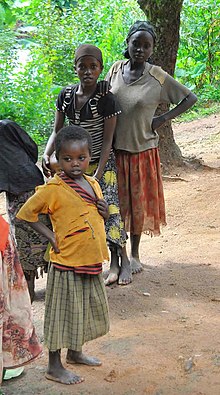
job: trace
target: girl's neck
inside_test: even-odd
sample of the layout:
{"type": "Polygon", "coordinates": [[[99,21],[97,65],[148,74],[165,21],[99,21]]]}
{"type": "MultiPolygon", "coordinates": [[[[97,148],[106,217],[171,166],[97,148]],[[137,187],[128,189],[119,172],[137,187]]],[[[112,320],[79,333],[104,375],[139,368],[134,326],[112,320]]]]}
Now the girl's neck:
{"type": "Polygon", "coordinates": [[[76,94],[81,96],[85,96],[90,97],[95,91],[97,87],[97,82],[95,85],[91,86],[84,86],[80,83],[77,90],[76,94]]]}
{"type": "Polygon", "coordinates": [[[126,63],[125,64],[122,72],[123,76],[123,79],[126,84],[129,84],[134,82],[138,80],[143,74],[145,67],[145,62],[143,63],[134,63],[131,59],[126,63]]]}
{"type": "Polygon", "coordinates": [[[83,175],[82,176],[74,178],[71,179],[76,183],[80,185],[84,183],[85,181],[85,179],[83,175]]]}
{"type": "Polygon", "coordinates": [[[75,99],[75,103],[74,105],[76,110],[80,111],[94,93],[96,91],[97,85],[90,87],[85,87],[80,83],[76,92],[75,99]]]}
{"type": "Polygon", "coordinates": [[[141,63],[140,62],[136,62],[131,59],[130,59],[129,63],[130,69],[131,71],[135,70],[141,72],[143,72],[144,71],[146,62],[145,61],[141,63]]]}

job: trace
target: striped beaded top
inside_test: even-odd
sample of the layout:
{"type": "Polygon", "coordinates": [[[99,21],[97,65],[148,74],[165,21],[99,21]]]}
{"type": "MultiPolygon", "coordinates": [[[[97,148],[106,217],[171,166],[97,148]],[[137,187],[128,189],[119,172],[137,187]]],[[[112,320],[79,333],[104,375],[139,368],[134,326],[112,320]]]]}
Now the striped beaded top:
{"type": "Polygon", "coordinates": [[[67,117],[70,124],[79,125],[89,132],[92,138],[92,154],[91,163],[98,162],[100,157],[103,139],[104,124],[104,120],[115,116],[121,113],[120,107],[114,96],[110,91],[103,97],[99,91],[98,88],[86,103],[85,103],[80,110],[76,110],[75,96],[79,85],[71,85],[63,88],[58,97],[56,105],[57,110],[63,112],[67,117]]]}

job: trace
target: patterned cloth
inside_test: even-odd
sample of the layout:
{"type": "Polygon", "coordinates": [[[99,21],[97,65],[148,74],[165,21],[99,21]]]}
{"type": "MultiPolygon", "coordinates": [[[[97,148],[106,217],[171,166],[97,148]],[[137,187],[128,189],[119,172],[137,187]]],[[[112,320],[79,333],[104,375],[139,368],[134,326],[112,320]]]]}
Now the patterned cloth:
{"type": "Polygon", "coordinates": [[[162,180],[160,168],[160,161],[158,149],[152,149],[134,155],[124,151],[117,151],[116,160],[118,171],[118,181],[120,205],[122,217],[124,220],[126,230],[136,235],[140,235],[144,231],[152,235],[156,235],[160,234],[160,224],[166,224],[165,207],[162,180]]]}
{"type": "MultiPolygon", "coordinates": [[[[109,211],[110,215],[108,221],[105,222],[105,226],[108,244],[110,249],[116,248],[119,256],[120,255],[121,247],[123,247],[126,243],[127,236],[124,228],[124,224],[121,217],[119,206],[118,190],[117,177],[117,171],[114,152],[112,153],[109,158],[104,169],[102,178],[101,178],[99,183],[102,190],[103,196],[105,200],[109,206],[109,211]]],[[[97,163],[89,166],[89,167],[86,173],[87,174],[92,176],[95,172],[99,164],[97,163]]]]}
{"type": "Polygon", "coordinates": [[[8,234],[8,242],[4,252],[0,254],[0,365],[1,373],[3,368],[11,368],[23,365],[40,355],[42,348],[38,341],[32,322],[32,313],[30,299],[28,289],[18,256],[12,235],[8,234]]]}
{"type": "Polygon", "coordinates": [[[88,341],[104,335],[109,331],[109,323],[108,306],[105,288],[102,275],[77,274],[72,271],[62,271],[58,270],[51,264],[48,275],[46,294],[45,313],[44,334],[45,344],[51,352],[63,348],[67,348],[77,351],[81,351],[83,344],[88,341]]]}
{"type": "MultiPolygon", "coordinates": [[[[35,271],[35,276],[38,277],[37,270],[39,267],[43,270],[47,271],[47,267],[48,263],[44,259],[44,255],[46,251],[48,243],[47,239],[36,232],[27,224],[23,221],[16,219],[16,215],[25,202],[34,194],[34,190],[29,192],[25,192],[19,195],[15,195],[10,193],[6,193],[7,205],[8,212],[11,228],[14,234],[19,254],[19,258],[25,275],[26,279],[29,279],[32,271],[35,271]]],[[[39,220],[47,226],[51,227],[50,221],[48,216],[42,215],[39,220]]]]}

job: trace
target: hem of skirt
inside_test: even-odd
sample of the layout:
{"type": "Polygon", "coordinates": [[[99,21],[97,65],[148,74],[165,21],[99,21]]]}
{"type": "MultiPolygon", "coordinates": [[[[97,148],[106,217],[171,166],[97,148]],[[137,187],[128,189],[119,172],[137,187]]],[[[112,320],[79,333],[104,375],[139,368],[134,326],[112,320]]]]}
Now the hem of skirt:
{"type": "Polygon", "coordinates": [[[24,366],[28,364],[33,362],[39,358],[41,358],[43,355],[43,351],[44,350],[40,351],[37,355],[30,359],[19,364],[16,364],[8,366],[4,365],[4,361],[3,364],[3,368],[6,369],[12,369],[24,366]]]}
{"type": "Polygon", "coordinates": [[[48,348],[49,351],[54,352],[61,349],[70,349],[76,351],[80,351],[82,350],[82,346],[86,343],[92,340],[94,340],[105,335],[109,332],[109,327],[108,330],[107,330],[101,334],[87,338],[86,338],[82,344],[77,346],[78,347],[71,345],[72,344],[66,342],[61,344],[55,348],[50,348],[46,341],[44,341],[44,345],[48,348]]]}
{"type": "Polygon", "coordinates": [[[106,239],[108,244],[109,242],[111,248],[111,244],[112,246],[113,247],[120,250],[122,248],[125,246],[126,246],[127,240],[126,240],[120,244],[107,237],[106,239]]]}
{"type": "MultiPolygon", "coordinates": [[[[155,231],[157,230],[147,229],[143,229],[138,233],[139,232],[135,232],[127,229],[125,230],[129,233],[132,233],[134,235],[139,235],[143,233],[144,234],[148,235],[152,237],[156,236],[160,236],[161,235],[161,231],[159,230],[155,231]]],[[[167,226],[167,223],[166,222],[162,222],[161,221],[160,226],[163,227],[167,226]]]]}

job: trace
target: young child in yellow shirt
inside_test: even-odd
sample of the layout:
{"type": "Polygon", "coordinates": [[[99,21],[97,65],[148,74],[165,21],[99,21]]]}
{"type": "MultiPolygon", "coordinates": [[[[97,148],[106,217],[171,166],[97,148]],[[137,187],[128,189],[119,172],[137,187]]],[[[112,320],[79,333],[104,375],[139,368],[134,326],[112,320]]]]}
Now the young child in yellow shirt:
{"type": "Polygon", "coordinates": [[[64,368],[61,361],[61,348],[68,348],[66,362],[70,364],[80,363],[96,367],[102,363],[96,358],[87,356],[82,353],[83,343],[108,333],[109,327],[108,304],[102,274],[102,262],[108,259],[104,222],[109,216],[108,207],[102,196],[101,188],[95,179],[84,174],[89,164],[91,153],[92,142],[89,133],[79,126],[69,126],[61,129],[58,133],[55,140],[56,157],[62,170],[60,174],[55,176],[45,185],[38,187],[35,193],[24,205],[18,213],[17,217],[28,222],[30,226],[40,233],[47,237],[52,246],[50,253],[51,264],[49,268],[46,294],[44,332],[45,344],[49,350],[49,362],[45,378],[65,384],[74,384],[82,382],[83,378],[64,368]],[[44,224],[37,220],[40,213],[49,214],[54,231],[49,230],[44,224]]]}

